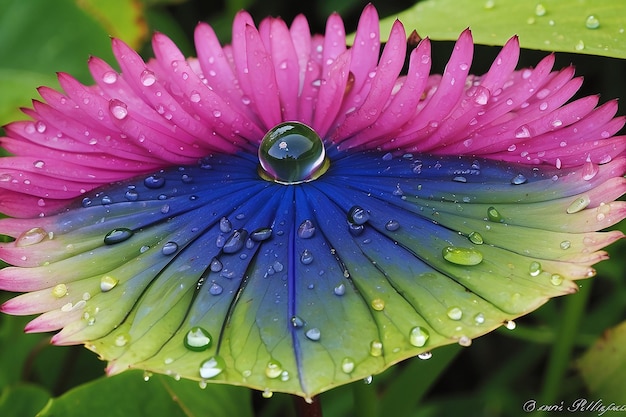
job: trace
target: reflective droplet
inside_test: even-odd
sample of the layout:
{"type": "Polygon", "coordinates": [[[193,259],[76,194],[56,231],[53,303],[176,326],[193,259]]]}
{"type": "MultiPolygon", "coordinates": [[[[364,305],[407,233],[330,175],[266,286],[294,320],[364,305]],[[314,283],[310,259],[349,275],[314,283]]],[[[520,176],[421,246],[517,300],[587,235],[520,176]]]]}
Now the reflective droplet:
{"type": "Polygon", "coordinates": [[[107,292],[113,289],[119,282],[119,280],[109,275],[105,275],[101,277],[100,282],[100,288],[102,292],[107,292]]]}
{"type": "Polygon", "coordinates": [[[209,348],[212,343],[212,337],[208,331],[201,327],[195,326],[190,329],[186,334],[183,341],[184,346],[189,350],[198,352],[203,351],[209,348]]]}
{"type": "Polygon", "coordinates": [[[461,336],[458,340],[458,344],[463,347],[467,347],[471,346],[472,342],[472,339],[467,336],[461,336]]]}
{"type": "Polygon", "coordinates": [[[474,317],[474,321],[476,325],[484,324],[485,322],[485,318],[483,313],[477,313],[474,317]]]}
{"type": "Polygon", "coordinates": [[[151,189],[155,189],[162,188],[165,184],[165,178],[157,175],[153,175],[146,177],[144,180],[144,184],[147,188],[151,189]]]}
{"type": "Polygon", "coordinates": [[[368,211],[359,206],[353,206],[348,213],[348,221],[353,224],[359,225],[363,225],[369,220],[370,216],[368,211]]]}
{"type": "Polygon", "coordinates": [[[123,242],[127,240],[132,237],[134,233],[131,229],[125,228],[120,228],[118,229],[114,229],[105,235],[104,240],[105,245],[111,245],[123,242]]]}
{"type": "Polygon", "coordinates": [[[584,195],[577,198],[570,204],[566,210],[567,214],[573,214],[579,212],[583,210],[589,205],[591,201],[588,195],[584,195]]]}
{"type": "Polygon", "coordinates": [[[355,368],[355,362],[352,358],[348,357],[346,357],[342,360],[341,364],[341,368],[344,373],[348,374],[352,373],[355,368]]]}
{"type": "Polygon", "coordinates": [[[443,249],[442,254],[445,260],[452,263],[459,265],[471,266],[476,265],[482,262],[483,258],[482,253],[472,248],[468,248],[448,246],[443,249]]]}
{"type": "Polygon", "coordinates": [[[523,175],[521,174],[519,174],[517,175],[511,179],[511,184],[515,185],[519,185],[523,184],[527,182],[527,178],[523,175]]]}
{"type": "Polygon", "coordinates": [[[299,237],[303,239],[307,239],[312,237],[314,234],[316,229],[312,222],[312,221],[307,219],[302,222],[299,227],[297,232],[299,237]]]}
{"type": "Polygon", "coordinates": [[[223,266],[222,264],[217,258],[213,258],[210,265],[210,270],[213,272],[219,272],[222,270],[223,266]]]}
{"type": "Polygon", "coordinates": [[[389,220],[385,225],[386,230],[391,231],[396,231],[399,229],[400,225],[398,221],[391,219],[393,220],[389,220]]]}
{"type": "Polygon", "coordinates": [[[571,246],[571,242],[567,240],[560,242],[560,248],[564,250],[566,250],[570,248],[571,246]]]}
{"type": "Polygon", "coordinates": [[[129,340],[129,336],[125,334],[121,334],[116,337],[115,342],[114,342],[117,347],[121,347],[125,346],[128,342],[129,340]]]}
{"type": "Polygon", "coordinates": [[[321,333],[319,329],[317,328],[311,328],[305,332],[306,337],[311,340],[314,341],[319,341],[321,337],[321,333]]]}
{"type": "Polygon", "coordinates": [[[310,264],[313,262],[313,256],[311,252],[309,250],[305,249],[302,253],[300,259],[301,263],[305,265],[309,265],[310,264]]]}
{"type": "Polygon", "coordinates": [[[271,359],[266,365],[265,370],[265,374],[268,378],[273,379],[278,378],[281,374],[283,372],[282,365],[280,362],[274,359],[271,359]]]}
{"type": "Polygon", "coordinates": [[[112,71],[108,71],[104,73],[102,77],[102,81],[106,84],[114,84],[117,80],[117,73],[116,73],[112,71]]]}
{"type": "Polygon", "coordinates": [[[218,295],[222,294],[223,290],[223,287],[217,283],[213,282],[209,288],[209,293],[212,295],[218,295]]]}
{"type": "Polygon", "coordinates": [[[534,277],[538,276],[542,271],[542,267],[540,263],[536,261],[532,261],[529,267],[529,274],[534,277]]]}
{"type": "Polygon", "coordinates": [[[581,51],[585,49],[585,45],[583,41],[584,40],[579,40],[575,45],[574,47],[576,51],[581,51]]]}
{"type": "Polygon", "coordinates": [[[273,230],[270,228],[260,228],[250,233],[250,239],[256,242],[259,242],[264,241],[269,239],[272,235],[273,230]]]}
{"type": "Polygon", "coordinates": [[[423,360],[427,360],[431,358],[432,357],[432,353],[430,352],[424,352],[419,354],[418,353],[418,358],[423,360]]]}
{"type": "Polygon", "coordinates": [[[154,85],[156,81],[156,77],[154,73],[154,72],[151,71],[146,69],[145,71],[144,69],[140,75],[140,80],[143,86],[148,87],[154,85]]]}
{"type": "Polygon", "coordinates": [[[600,27],[600,22],[598,18],[594,15],[588,15],[586,19],[585,24],[586,28],[591,29],[596,29],[600,27]]]}
{"type": "Polygon", "coordinates": [[[376,298],[372,300],[371,303],[372,308],[376,311],[380,311],[384,310],[385,306],[385,304],[384,300],[379,298],[376,298]]]}
{"type": "Polygon", "coordinates": [[[116,99],[111,99],[109,102],[109,110],[112,115],[115,119],[122,120],[127,117],[128,113],[127,105],[121,101],[116,99]]]}
{"type": "Polygon", "coordinates": [[[381,341],[375,340],[370,343],[370,347],[369,352],[371,356],[376,357],[382,356],[383,352],[383,345],[381,341]]]}
{"type": "Polygon", "coordinates": [[[137,201],[139,196],[137,191],[133,189],[129,189],[125,194],[125,198],[129,201],[137,201]]]}
{"type": "Polygon", "coordinates": [[[461,320],[463,314],[462,310],[458,307],[450,307],[447,311],[446,313],[449,318],[456,321],[461,320]]]}
{"type": "Polygon", "coordinates": [[[24,247],[36,244],[41,242],[50,236],[45,230],[39,227],[35,227],[23,233],[16,239],[15,244],[18,247],[24,247]]]}
{"type": "Polygon", "coordinates": [[[471,242],[475,244],[480,245],[484,243],[484,240],[481,234],[477,232],[474,231],[469,234],[468,237],[471,242]]]}
{"type": "Polygon", "coordinates": [[[430,336],[428,330],[420,326],[416,326],[411,329],[409,335],[409,343],[416,347],[421,347],[425,346],[430,336]]]}
{"type": "Polygon", "coordinates": [[[344,283],[340,284],[334,288],[334,294],[338,296],[342,296],[344,295],[346,291],[346,287],[344,283]]]}
{"type": "Polygon", "coordinates": [[[170,241],[164,244],[161,251],[163,255],[169,256],[170,255],[174,254],[178,249],[178,244],[170,241]]]}
{"type": "Polygon", "coordinates": [[[206,379],[210,379],[215,377],[224,371],[226,367],[225,361],[221,357],[216,355],[202,362],[200,366],[199,373],[202,378],[206,379]]]}
{"type": "Polygon", "coordinates": [[[300,328],[304,326],[305,322],[301,318],[297,316],[293,316],[291,319],[291,323],[293,327],[298,328],[300,328]]]}
{"type": "Polygon", "coordinates": [[[225,217],[222,217],[219,224],[220,230],[223,233],[228,233],[232,231],[232,225],[229,219],[225,217]]]}
{"type": "Polygon", "coordinates": [[[557,274],[552,274],[550,280],[551,284],[555,286],[557,286],[561,285],[563,281],[563,277],[561,275],[557,274]]]}
{"type": "Polygon", "coordinates": [[[592,179],[596,176],[599,171],[599,167],[591,161],[590,157],[588,157],[586,161],[583,165],[582,172],[582,176],[583,180],[588,181],[592,179]]]}
{"type": "Polygon", "coordinates": [[[248,233],[244,228],[239,230],[235,230],[231,236],[227,239],[222,249],[224,253],[230,254],[235,253],[242,249],[244,245],[247,238],[248,233]]]}
{"type": "Polygon", "coordinates": [[[365,228],[363,224],[356,224],[349,222],[348,223],[348,229],[351,235],[357,237],[361,235],[365,230],[365,228]]]}
{"type": "Polygon", "coordinates": [[[543,16],[546,14],[547,10],[543,4],[540,3],[536,5],[535,10],[535,15],[538,16],[543,16]]]}
{"type": "Polygon", "coordinates": [[[324,146],[320,138],[314,130],[304,124],[297,122],[286,122],[277,125],[268,132],[264,137],[259,148],[258,154],[260,165],[259,173],[262,178],[284,184],[295,184],[312,180],[319,177],[327,170],[329,165],[324,146]]]}
{"type": "Polygon", "coordinates": [[[272,398],[273,394],[272,390],[266,389],[262,392],[262,397],[266,399],[268,399],[272,398]]]}
{"type": "Polygon", "coordinates": [[[68,290],[66,284],[58,284],[52,288],[52,295],[56,298],[61,298],[67,295],[68,294],[68,290]]]}
{"type": "Polygon", "coordinates": [[[487,219],[492,222],[503,222],[504,220],[501,214],[495,207],[492,206],[488,208],[487,213],[487,219]]]}
{"type": "Polygon", "coordinates": [[[505,327],[509,330],[514,330],[516,328],[516,324],[513,320],[509,320],[505,322],[505,327]]]}

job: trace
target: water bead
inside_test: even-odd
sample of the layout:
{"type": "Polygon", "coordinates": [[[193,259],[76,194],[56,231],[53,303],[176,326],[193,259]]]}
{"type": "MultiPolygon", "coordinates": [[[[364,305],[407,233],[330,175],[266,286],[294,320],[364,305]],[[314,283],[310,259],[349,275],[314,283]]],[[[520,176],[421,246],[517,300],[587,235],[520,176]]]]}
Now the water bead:
{"type": "Polygon", "coordinates": [[[577,198],[570,204],[566,210],[567,214],[573,214],[581,211],[587,207],[590,203],[590,198],[588,195],[584,195],[577,198]]]}
{"type": "Polygon", "coordinates": [[[57,284],[56,286],[52,288],[52,295],[56,298],[61,298],[67,295],[68,294],[68,290],[66,284],[57,284]]]}
{"type": "Polygon", "coordinates": [[[242,249],[248,236],[248,232],[244,229],[239,230],[235,230],[231,236],[227,239],[222,249],[224,253],[230,254],[235,253],[242,249]]]}
{"type": "Polygon", "coordinates": [[[427,360],[431,358],[432,357],[432,353],[430,352],[424,352],[419,354],[418,353],[418,358],[422,360],[427,360]]]}
{"type": "Polygon", "coordinates": [[[307,330],[305,334],[307,338],[313,341],[319,341],[321,337],[321,333],[319,329],[317,328],[312,328],[308,330],[307,330]]]}
{"type": "Polygon", "coordinates": [[[344,373],[348,374],[352,373],[355,367],[355,362],[352,358],[348,357],[346,357],[342,360],[341,364],[341,368],[344,373]]]}
{"type": "Polygon", "coordinates": [[[212,342],[212,337],[208,331],[201,327],[195,326],[190,329],[186,334],[183,342],[184,346],[189,350],[198,352],[203,351],[209,348],[212,342]]]}
{"type": "Polygon", "coordinates": [[[162,188],[165,184],[165,178],[157,175],[152,175],[150,176],[145,178],[144,180],[144,184],[147,188],[151,189],[155,189],[162,188]]]}
{"type": "Polygon", "coordinates": [[[456,321],[461,320],[463,314],[462,310],[458,307],[452,307],[447,310],[447,315],[451,320],[455,320],[456,321]]]}
{"type": "Polygon", "coordinates": [[[416,347],[424,347],[427,342],[430,336],[428,330],[420,326],[416,326],[411,329],[409,335],[409,343],[416,347]]]}
{"type": "Polygon", "coordinates": [[[168,256],[174,254],[178,249],[178,244],[174,242],[168,242],[163,245],[161,252],[164,255],[168,256]]]}
{"type": "Polygon", "coordinates": [[[274,359],[271,359],[267,364],[265,368],[265,374],[268,378],[273,379],[278,378],[282,373],[283,372],[282,365],[280,362],[274,359]]]}
{"type": "Polygon", "coordinates": [[[542,267],[540,263],[536,261],[532,261],[529,267],[529,274],[533,277],[535,277],[542,273],[542,267]]]}
{"type": "Polygon", "coordinates": [[[260,164],[259,175],[264,179],[283,184],[297,184],[315,179],[322,175],[328,168],[329,164],[324,146],[321,139],[314,130],[304,124],[296,122],[286,122],[277,125],[268,132],[264,137],[259,148],[258,155],[260,164]]]}
{"type": "Polygon", "coordinates": [[[397,231],[400,227],[399,221],[391,219],[393,220],[389,220],[385,225],[385,229],[389,231],[397,231]]]}
{"type": "Polygon", "coordinates": [[[107,245],[111,245],[123,242],[127,240],[132,237],[134,233],[131,229],[125,228],[117,228],[119,229],[114,229],[107,233],[104,238],[104,243],[107,245]]]}
{"type": "Polygon", "coordinates": [[[550,282],[552,285],[557,286],[561,285],[563,281],[563,277],[561,275],[557,274],[552,274],[550,278],[550,282]]]}
{"type": "Polygon", "coordinates": [[[492,222],[503,222],[504,220],[501,214],[494,206],[488,208],[487,213],[487,219],[492,222]]]}
{"type": "Polygon", "coordinates": [[[384,310],[385,306],[385,301],[379,298],[376,298],[371,301],[371,305],[374,310],[376,311],[380,311],[384,310]]]}
{"type": "Polygon", "coordinates": [[[482,245],[484,242],[484,240],[481,234],[478,232],[472,231],[474,232],[469,233],[468,238],[471,242],[477,245],[482,245]]]}
{"type": "Polygon", "coordinates": [[[314,234],[316,229],[312,222],[312,221],[307,219],[302,222],[299,227],[297,232],[299,237],[303,239],[307,239],[312,237],[314,234]]]}
{"type": "Polygon", "coordinates": [[[540,3],[536,5],[535,10],[535,15],[538,16],[543,16],[546,14],[547,10],[545,6],[542,4],[540,3]]]}
{"type": "Polygon", "coordinates": [[[312,263],[313,261],[313,256],[310,250],[305,249],[302,253],[300,259],[301,263],[305,265],[308,265],[312,263]]]}
{"type": "Polygon", "coordinates": [[[600,24],[599,20],[596,16],[592,15],[588,15],[586,19],[585,24],[586,28],[591,29],[595,29],[599,28],[600,24]]]}
{"type": "Polygon", "coordinates": [[[474,249],[470,248],[466,248],[450,246],[446,246],[442,251],[443,258],[447,261],[454,264],[466,266],[472,266],[477,265],[481,263],[483,259],[482,253],[474,249]]]}
{"type": "Polygon", "coordinates": [[[369,220],[370,216],[368,211],[359,206],[353,206],[348,213],[348,220],[350,224],[361,225],[365,224],[369,220]]]}
{"type": "Polygon", "coordinates": [[[371,356],[376,357],[382,356],[383,352],[383,345],[381,341],[375,340],[370,343],[370,347],[369,352],[371,356]]]}
{"type": "Polygon", "coordinates": [[[261,242],[267,240],[272,236],[272,232],[273,232],[272,228],[260,228],[250,233],[250,236],[249,236],[251,240],[257,242],[261,242]]]}
{"type": "Polygon", "coordinates": [[[511,179],[511,184],[515,185],[519,185],[523,184],[527,182],[527,178],[523,175],[521,174],[519,174],[517,175],[511,179]]]}
{"type": "Polygon", "coordinates": [[[111,290],[118,284],[119,280],[109,275],[105,275],[101,277],[100,282],[100,288],[102,292],[107,292],[111,290]]]}
{"type": "Polygon", "coordinates": [[[49,234],[43,229],[39,227],[35,227],[30,229],[22,234],[16,239],[15,244],[18,247],[23,247],[33,245],[41,242],[45,239],[49,237],[49,234]]]}
{"type": "Polygon", "coordinates": [[[202,362],[199,369],[200,376],[205,379],[210,379],[215,377],[221,373],[226,368],[225,361],[219,356],[214,356],[202,362]]]}

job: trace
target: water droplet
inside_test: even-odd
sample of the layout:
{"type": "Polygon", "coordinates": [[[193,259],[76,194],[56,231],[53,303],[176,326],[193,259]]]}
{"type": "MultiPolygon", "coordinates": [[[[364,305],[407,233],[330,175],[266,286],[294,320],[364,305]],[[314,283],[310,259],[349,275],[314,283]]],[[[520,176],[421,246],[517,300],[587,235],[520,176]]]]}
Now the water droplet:
{"type": "Polygon", "coordinates": [[[223,372],[226,366],[225,361],[221,357],[216,355],[202,362],[199,369],[199,373],[202,378],[206,379],[210,379],[215,377],[223,372]]]}
{"type": "Polygon", "coordinates": [[[107,292],[111,290],[118,284],[119,280],[109,275],[105,275],[101,277],[100,282],[100,288],[102,292],[107,292]]]}
{"type": "Polygon", "coordinates": [[[385,306],[385,304],[384,300],[379,298],[376,298],[372,300],[370,304],[375,311],[380,311],[384,310],[385,306]]]}
{"type": "Polygon", "coordinates": [[[102,81],[106,84],[114,84],[117,80],[117,73],[116,73],[112,71],[108,71],[104,73],[102,77],[102,81]]]}
{"type": "Polygon", "coordinates": [[[458,307],[450,307],[447,311],[446,313],[449,318],[456,321],[461,320],[463,314],[462,310],[458,307]]]}
{"type": "Polygon", "coordinates": [[[223,233],[228,233],[232,231],[232,225],[230,221],[230,220],[225,217],[222,217],[219,224],[220,230],[223,233]]]}
{"type": "Polygon", "coordinates": [[[297,232],[299,237],[303,239],[307,239],[312,237],[314,234],[316,229],[312,222],[312,221],[307,219],[302,222],[299,227],[297,232]]]}
{"type": "Polygon", "coordinates": [[[365,226],[361,224],[361,225],[348,222],[348,229],[351,235],[356,237],[361,235],[365,230],[365,226]]]}
{"type": "Polygon", "coordinates": [[[262,392],[262,397],[266,399],[268,399],[272,398],[273,394],[272,390],[266,389],[262,392]]]}
{"type": "Polygon", "coordinates": [[[579,40],[575,45],[575,47],[574,47],[576,51],[581,51],[585,49],[585,45],[583,41],[584,40],[579,40]]]}
{"type": "Polygon", "coordinates": [[[344,295],[346,291],[346,287],[345,284],[342,283],[340,284],[334,288],[334,294],[338,296],[342,296],[344,295]]]}
{"type": "Polygon", "coordinates": [[[284,184],[295,184],[312,180],[319,177],[327,170],[329,165],[324,146],[320,138],[314,130],[304,124],[297,122],[286,122],[277,125],[265,135],[259,147],[258,156],[260,164],[259,174],[264,179],[284,184]]]}
{"type": "Polygon", "coordinates": [[[201,96],[199,92],[195,90],[191,92],[189,98],[191,102],[196,103],[200,102],[201,100],[201,96]]]}
{"type": "Polygon", "coordinates": [[[600,22],[598,18],[594,15],[588,15],[586,19],[585,24],[586,28],[591,29],[596,29],[600,27],[600,22]]]}
{"type": "Polygon", "coordinates": [[[152,376],[153,375],[152,373],[148,371],[144,371],[143,376],[143,380],[146,382],[148,382],[152,376]]]}
{"type": "Polygon", "coordinates": [[[527,178],[522,174],[519,174],[517,175],[511,179],[511,184],[515,185],[519,185],[523,184],[527,182],[527,178]]]}
{"type": "Polygon", "coordinates": [[[217,283],[213,282],[209,288],[209,293],[212,295],[220,295],[223,291],[223,287],[217,283]]]}
{"type": "Polygon", "coordinates": [[[300,259],[301,263],[305,265],[308,265],[312,263],[313,261],[313,256],[311,252],[307,249],[305,249],[302,253],[300,259]]]}
{"type": "Polygon", "coordinates": [[[66,284],[58,284],[52,288],[52,295],[56,298],[61,298],[67,295],[68,294],[68,290],[66,284]]]}
{"type": "Polygon", "coordinates": [[[463,335],[458,340],[458,344],[463,347],[467,347],[471,346],[472,342],[472,339],[467,336],[463,335]]]}
{"type": "Polygon", "coordinates": [[[424,352],[419,354],[418,353],[418,358],[422,360],[427,360],[431,358],[432,357],[432,353],[430,352],[424,352]]]}
{"type": "Polygon", "coordinates": [[[298,316],[293,316],[291,319],[291,323],[294,328],[300,328],[304,326],[305,322],[298,316]]]}
{"type": "Polygon", "coordinates": [[[591,161],[590,157],[588,157],[586,161],[583,165],[582,172],[582,176],[583,180],[588,181],[592,179],[596,176],[599,171],[599,167],[591,161]]]}
{"type": "Polygon", "coordinates": [[[504,220],[501,214],[495,207],[492,206],[488,208],[487,213],[487,219],[492,222],[497,222],[499,223],[504,221],[504,220]]]}
{"type": "Polygon", "coordinates": [[[513,320],[509,320],[505,322],[505,327],[509,330],[514,330],[516,328],[516,324],[513,320]]]}
{"type": "Polygon", "coordinates": [[[147,188],[152,189],[157,189],[162,188],[165,184],[165,178],[158,175],[153,175],[146,177],[144,180],[144,184],[147,188]]]}
{"type": "Polygon", "coordinates": [[[247,238],[248,232],[244,229],[240,229],[234,231],[232,235],[227,239],[222,249],[224,253],[230,254],[235,253],[242,249],[244,245],[247,238]]]}
{"type": "Polygon", "coordinates": [[[195,326],[190,329],[186,334],[183,341],[184,346],[189,350],[198,352],[203,351],[209,348],[212,343],[212,337],[208,331],[201,327],[195,326]]]}
{"type": "Polygon", "coordinates": [[[128,343],[129,339],[129,337],[125,334],[120,334],[122,335],[117,336],[114,343],[116,344],[114,345],[118,347],[122,347],[124,346],[128,343]]]}
{"type": "Polygon", "coordinates": [[[531,136],[529,128],[525,125],[521,125],[515,132],[515,138],[521,139],[525,138],[529,138],[531,136]]]}
{"type": "Polygon", "coordinates": [[[105,235],[104,240],[105,245],[111,245],[123,242],[127,240],[132,237],[134,233],[131,229],[125,228],[120,228],[118,229],[114,229],[105,235]]]}
{"type": "Polygon", "coordinates": [[[579,212],[583,210],[589,205],[591,201],[588,195],[584,195],[577,198],[570,204],[566,210],[567,214],[573,214],[579,212]]]}
{"type": "Polygon", "coordinates": [[[373,376],[371,374],[363,379],[363,383],[367,385],[368,385],[372,384],[373,380],[373,376]]]}
{"type": "Polygon", "coordinates": [[[555,286],[557,286],[561,285],[563,281],[563,277],[561,275],[557,274],[552,274],[550,280],[551,284],[555,286]]]}
{"type": "Polygon", "coordinates": [[[481,234],[477,232],[473,231],[475,232],[471,232],[468,236],[468,239],[473,243],[479,245],[483,244],[484,242],[484,240],[481,234]]]}
{"type": "Polygon", "coordinates": [[[352,373],[355,367],[355,361],[350,357],[344,357],[341,363],[341,368],[344,373],[348,374],[352,373]]]}
{"type": "Polygon", "coordinates": [[[445,260],[452,263],[459,265],[470,266],[477,265],[482,262],[483,258],[482,253],[474,249],[470,248],[455,247],[451,246],[448,246],[443,249],[442,254],[445,260]]]}
{"type": "Polygon", "coordinates": [[[385,225],[386,230],[391,231],[397,231],[400,227],[399,221],[391,219],[393,220],[389,220],[385,225]]]}
{"type": "Polygon", "coordinates": [[[109,102],[109,110],[113,117],[119,120],[123,120],[127,117],[128,113],[127,105],[121,101],[116,99],[111,99],[109,102]]]}
{"type": "Polygon", "coordinates": [[[424,347],[427,342],[430,336],[428,330],[420,326],[416,326],[411,329],[409,335],[409,340],[410,344],[416,347],[424,347]]]}
{"type": "Polygon", "coordinates": [[[353,224],[362,225],[366,223],[370,219],[370,215],[368,211],[359,206],[353,206],[348,213],[348,221],[353,224]]]}
{"type": "Polygon", "coordinates": [[[270,228],[260,228],[250,233],[250,239],[256,242],[261,242],[267,240],[272,236],[273,230],[270,228]]]}
{"type": "Polygon", "coordinates": [[[538,16],[544,16],[547,12],[547,10],[543,4],[540,3],[536,5],[535,10],[535,15],[538,16]]]}
{"type": "Polygon", "coordinates": [[[219,272],[222,270],[223,266],[222,264],[217,258],[213,258],[210,265],[210,270],[213,272],[219,272]]]}
{"type": "Polygon", "coordinates": [[[494,8],[495,4],[495,1],[493,0],[487,0],[484,5],[485,10],[486,9],[490,9],[494,8]]]}
{"type": "Polygon", "coordinates": [[[484,314],[482,313],[477,313],[474,317],[474,321],[476,325],[484,324],[485,320],[484,314]]]}
{"type": "Polygon", "coordinates": [[[18,247],[24,247],[33,245],[41,242],[50,236],[45,230],[39,227],[36,227],[22,233],[16,240],[14,244],[18,247]]]}
{"type": "Polygon", "coordinates": [[[308,330],[307,330],[305,334],[307,338],[313,341],[319,341],[321,337],[321,333],[319,329],[317,328],[312,328],[308,330]]]}
{"type": "Polygon", "coordinates": [[[156,78],[155,74],[151,71],[146,69],[145,71],[144,69],[140,75],[140,80],[143,86],[148,87],[154,85],[157,79],[156,78]]]}
{"type": "Polygon", "coordinates": [[[564,250],[566,250],[570,248],[571,246],[571,242],[567,240],[565,240],[560,243],[560,248],[564,250]]]}
{"type": "Polygon", "coordinates": [[[273,379],[278,378],[281,374],[283,372],[282,365],[280,362],[274,359],[271,359],[266,365],[265,370],[265,374],[268,378],[273,379]]]}
{"type": "Polygon", "coordinates": [[[378,340],[375,340],[370,343],[370,347],[369,352],[371,356],[376,357],[382,356],[383,352],[383,346],[382,342],[378,340]]]}
{"type": "Polygon", "coordinates": [[[538,276],[542,271],[542,267],[540,263],[536,261],[532,261],[529,267],[529,274],[534,277],[538,276]]]}
{"type": "Polygon", "coordinates": [[[165,243],[163,246],[161,251],[163,255],[168,256],[173,254],[177,251],[179,247],[177,243],[169,241],[170,242],[165,243]]]}

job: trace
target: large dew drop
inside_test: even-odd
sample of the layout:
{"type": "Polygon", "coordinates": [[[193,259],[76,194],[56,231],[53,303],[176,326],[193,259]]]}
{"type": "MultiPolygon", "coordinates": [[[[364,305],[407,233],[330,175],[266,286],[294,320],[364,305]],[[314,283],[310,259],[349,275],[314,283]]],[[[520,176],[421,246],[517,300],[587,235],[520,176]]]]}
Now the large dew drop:
{"type": "Polygon", "coordinates": [[[188,349],[192,351],[203,351],[209,348],[212,342],[212,338],[209,332],[201,327],[196,326],[190,329],[185,336],[184,341],[184,346],[188,349]]]}
{"type": "Polygon", "coordinates": [[[16,239],[15,244],[18,247],[23,247],[33,245],[39,243],[48,237],[49,237],[48,233],[43,229],[39,227],[35,227],[27,231],[22,234],[16,239]]]}
{"type": "Polygon", "coordinates": [[[481,263],[483,259],[482,253],[476,250],[471,248],[467,248],[451,246],[448,246],[443,249],[442,254],[444,259],[449,262],[459,265],[470,266],[477,265],[481,263]]]}
{"type": "Polygon", "coordinates": [[[210,379],[215,377],[221,373],[225,368],[225,363],[223,359],[219,356],[214,356],[202,362],[199,369],[200,376],[205,379],[210,379]]]}
{"type": "Polygon", "coordinates": [[[424,347],[427,342],[430,336],[428,330],[420,326],[417,326],[412,328],[409,334],[409,340],[410,344],[416,347],[424,347]]]}
{"type": "Polygon", "coordinates": [[[259,148],[258,155],[260,164],[259,175],[266,180],[284,184],[296,184],[309,181],[319,177],[327,170],[329,165],[324,146],[320,138],[314,130],[304,124],[297,122],[284,122],[271,129],[264,137],[259,148]]]}
{"type": "Polygon", "coordinates": [[[111,245],[115,244],[120,243],[127,240],[132,237],[134,233],[131,229],[125,228],[117,228],[119,229],[114,229],[105,235],[104,240],[105,245],[111,245]]]}

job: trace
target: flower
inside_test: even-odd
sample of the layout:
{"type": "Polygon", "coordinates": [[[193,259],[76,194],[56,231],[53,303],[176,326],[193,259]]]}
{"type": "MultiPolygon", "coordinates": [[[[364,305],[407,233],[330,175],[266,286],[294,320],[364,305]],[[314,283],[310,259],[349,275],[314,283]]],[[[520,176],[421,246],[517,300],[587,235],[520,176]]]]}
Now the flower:
{"type": "Polygon", "coordinates": [[[41,314],[27,325],[27,332],[59,331],[51,340],[58,345],[84,344],[107,361],[110,375],[131,368],[311,397],[323,391],[377,373],[399,361],[454,342],[468,347],[473,339],[537,308],[550,298],[577,291],[576,280],[594,276],[593,264],[606,258],[603,248],[623,236],[617,231],[597,232],[626,218],[626,204],[615,200],[626,191],[625,137],[615,135],[624,124],[614,100],[600,106],[595,96],[569,101],[582,83],[571,68],[552,72],[553,56],[547,56],[533,69],[516,70],[519,51],[517,38],[510,39],[484,76],[468,75],[474,50],[470,30],[462,32],[443,75],[430,75],[430,41],[425,39],[409,52],[408,73],[400,76],[407,50],[406,31],[397,21],[380,56],[378,16],[371,4],[362,13],[353,46],[347,49],[341,18],[331,14],[324,36],[311,36],[305,17],[298,16],[289,28],[281,19],[265,19],[257,29],[248,13],[240,12],[234,20],[232,46],[221,46],[210,26],[200,23],[194,32],[198,58],[186,58],[164,34],[153,36],[154,59],[146,63],[122,41],[112,40],[121,73],[95,57],[88,62],[96,84],[86,87],[65,73],[58,76],[64,93],[41,87],[43,101],[24,111],[33,120],[9,124],[3,146],[15,155],[0,159],[0,209],[11,217],[0,221],[0,231],[15,240],[0,247],[0,257],[14,266],[0,270],[0,289],[25,293],[5,302],[1,310],[10,314],[41,314]]]}

